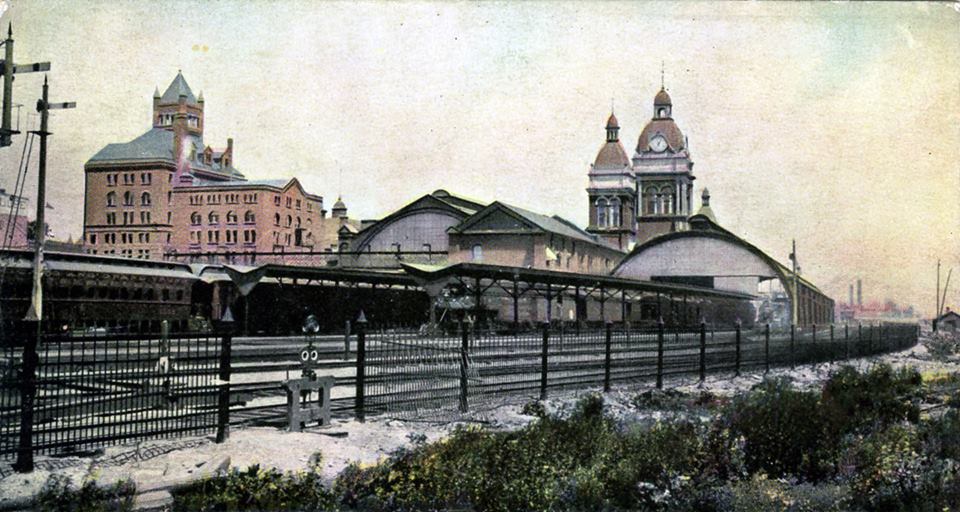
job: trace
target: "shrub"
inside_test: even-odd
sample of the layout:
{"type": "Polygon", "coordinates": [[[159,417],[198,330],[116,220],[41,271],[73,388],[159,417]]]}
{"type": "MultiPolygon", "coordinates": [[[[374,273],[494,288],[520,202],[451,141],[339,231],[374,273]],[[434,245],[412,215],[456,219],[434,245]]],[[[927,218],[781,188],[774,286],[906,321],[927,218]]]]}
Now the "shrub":
{"type": "Polygon", "coordinates": [[[93,480],[86,480],[80,488],[73,488],[71,478],[62,475],[54,474],[46,482],[36,498],[37,509],[43,511],[69,511],[73,512],[114,511],[124,511],[133,510],[133,500],[136,488],[132,481],[121,481],[109,487],[104,488],[98,487],[93,480]]]}
{"type": "Polygon", "coordinates": [[[856,502],[865,509],[881,511],[890,510],[919,509],[925,502],[929,489],[930,475],[924,470],[929,460],[919,453],[919,439],[916,428],[910,425],[897,425],[867,437],[851,445],[849,457],[857,469],[851,480],[851,486],[856,502]]]}
{"type": "Polygon", "coordinates": [[[193,511],[258,510],[332,510],[336,507],[332,496],[321,484],[319,474],[313,470],[294,473],[284,473],[274,469],[262,469],[257,464],[242,471],[233,467],[227,474],[209,477],[172,492],[174,500],[173,510],[193,511]]]}
{"type": "Polygon", "coordinates": [[[822,428],[818,408],[818,398],[816,393],[795,390],[787,379],[766,379],[748,393],[737,397],[728,408],[724,419],[732,434],[743,438],[744,460],[747,470],[752,473],[761,471],[773,477],[788,475],[799,475],[815,478],[821,477],[823,464],[819,457],[823,447],[822,428]]]}
{"type": "Polygon", "coordinates": [[[845,434],[877,430],[905,420],[915,423],[919,421],[919,403],[922,396],[922,378],[917,370],[910,368],[893,369],[886,364],[876,366],[864,373],[858,373],[853,367],[844,367],[830,377],[823,387],[821,400],[827,433],[834,440],[845,434]]]}
{"type": "Polygon", "coordinates": [[[807,483],[793,484],[784,480],[772,480],[761,474],[731,486],[729,510],[748,512],[840,512],[849,510],[852,503],[849,489],[844,486],[829,484],[814,485],[807,483]]]}

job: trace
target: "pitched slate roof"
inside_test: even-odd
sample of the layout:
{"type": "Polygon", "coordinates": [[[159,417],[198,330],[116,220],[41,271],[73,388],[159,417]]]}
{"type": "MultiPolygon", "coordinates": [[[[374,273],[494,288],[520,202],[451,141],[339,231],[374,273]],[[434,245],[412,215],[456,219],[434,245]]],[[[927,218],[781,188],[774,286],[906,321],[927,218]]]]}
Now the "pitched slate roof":
{"type": "Polygon", "coordinates": [[[162,160],[174,162],[173,149],[173,132],[160,128],[153,128],[130,142],[109,144],[90,158],[89,162],[128,160],[162,160]]]}
{"type": "Polygon", "coordinates": [[[500,203],[499,204],[519,215],[539,228],[545,231],[597,244],[598,240],[588,233],[575,226],[573,223],[556,215],[551,217],[511,205],[500,203]]]}
{"type": "Polygon", "coordinates": [[[161,97],[160,102],[162,104],[178,103],[180,95],[185,95],[186,97],[187,104],[197,105],[197,100],[189,86],[183,77],[181,72],[178,71],[177,75],[168,87],[161,97]]]}

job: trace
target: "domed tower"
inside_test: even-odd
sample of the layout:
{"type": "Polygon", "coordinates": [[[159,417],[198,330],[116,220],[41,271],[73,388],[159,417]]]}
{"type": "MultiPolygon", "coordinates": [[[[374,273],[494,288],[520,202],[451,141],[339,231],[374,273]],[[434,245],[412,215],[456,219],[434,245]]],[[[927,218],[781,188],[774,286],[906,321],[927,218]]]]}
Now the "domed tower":
{"type": "Polygon", "coordinates": [[[587,190],[589,198],[589,224],[587,231],[600,237],[610,245],[622,250],[627,250],[636,237],[636,206],[635,193],[636,183],[634,179],[630,160],[619,139],[619,124],[615,114],[611,113],[606,125],[606,139],[588,173],[589,183],[587,190]]]}
{"type": "Polygon", "coordinates": [[[332,208],[331,213],[332,218],[347,218],[347,207],[343,201],[342,202],[342,197],[338,197],[337,201],[334,204],[332,208]]]}
{"type": "Polygon", "coordinates": [[[673,119],[671,97],[663,87],[654,97],[653,116],[641,132],[633,159],[633,170],[637,185],[639,209],[638,224],[638,244],[661,234],[689,229],[688,218],[691,214],[693,181],[693,163],[690,157],[687,140],[673,119]]]}

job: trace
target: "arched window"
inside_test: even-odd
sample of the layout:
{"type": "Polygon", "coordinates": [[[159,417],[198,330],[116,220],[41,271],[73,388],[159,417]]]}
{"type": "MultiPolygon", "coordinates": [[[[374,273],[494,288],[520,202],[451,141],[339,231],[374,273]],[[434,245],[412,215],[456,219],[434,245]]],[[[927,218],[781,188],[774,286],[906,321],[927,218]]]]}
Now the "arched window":
{"type": "Polygon", "coordinates": [[[253,211],[249,210],[245,212],[244,222],[247,223],[255,223],[255,216],[253,211]]]}
{"type": "Polygon", "coordinates": [[[124,192],[124,199],[123,204],[126,206],[132,206],[134,202],[133,198],[133,194],[129,191],[124,192]]]}
{"type": "Polygon", "coordinates": [[[227,212],[226,217],[226,222],[229,224],[236,224],[238,219],[237,215],[236,214],[233,210],[231,210],[227,212]]]}
{"type": "Polygon", "coordinates": [[[296,227],[299,228],[301,227],[301,219],[298,215],[298,217],[296,217],[296,227]]]}
{"type": "Polygon", "coordinates": [[[601,198],[596,201],[597,221],[597,227],[605,227],[607,224],[607,214],[608,204],[606,199],[601,198]]]}
{"type": "Polygon", "coordinates": [[[193,212],[191,215],[191,224],[194,225],[200,225],[201,223],[201,215],[197,212],[193,212]]]}
{"type": "Polygon", "coordinates": [[[651,215],[657,213],[657,193],[656,189],[652,188],[647,188],[645,193],[646,205],[646,213],[651,215]]]}
{"type": "Polygon", "coordinates": [[[211,212],[208,216],[208,223],[212,225],[220,223],[219,222],[219,215],[215,212],[211,212]]]}
{"type": "Polygon", "coordinates": [[[112,207],[116,206],[116,193],[112,191],[107,194],[106,199],[106,204],[108,207],[112,207]]]}
{"type": "Polygon", "coordinates": [[[143,192],[141,196],[141,205],[143,206],[147,206],[151,205],[152,201],[151,200],[151,196],[149,192],[143,192]]]}
{"type": "Polygon", "coordinates": [[[472,246],[472,261],[482,261],[482,247],[479,243],[472,246]]]}
{"type": "Polygon", "coordinates": [[[281,217],[279,213],[276,213],[275,216],[275,224],[276,226],[280,226],[281,217]]]}
{"type": "Polygon", "coordinates": [[[288,215],[286,219],[286,226],[289,227],[292,225],[292,216],[288,215]]]}
{"type": "Polygon", "coordinates": [[[674,190],[668,187],[664,187],[661,189],[662,205],[662,209],[661,213],[666,214],[672,214],[673,212],[674,203],[673,199],[674,195],[674,190]]]}
{"type": "Polygon", "coordinates": [[[610,203],[609,212],[609,225],[612,227],[619,227],[621,224],[621,213],[620,215],[621,202],[619,198],[614,198],[610,203]]]}

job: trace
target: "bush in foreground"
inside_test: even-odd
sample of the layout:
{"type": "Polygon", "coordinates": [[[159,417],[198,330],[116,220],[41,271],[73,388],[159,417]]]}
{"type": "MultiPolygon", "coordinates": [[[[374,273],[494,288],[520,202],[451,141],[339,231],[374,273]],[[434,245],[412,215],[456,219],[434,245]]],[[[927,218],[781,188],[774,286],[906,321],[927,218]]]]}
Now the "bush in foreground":
{"type": "Polygon", "coordinates": [[[99,487],[93,480],[87,480],[78,488],[74,487],[70,478],[62,475],[53,474],[47,481],[36,498],[35,506],[37,510],[56,512],[65,511],[74,512],[115,511],[126,511],[133,510],[133,500],[136,489],[135,485],[129,481],[121,481],[110,487],[99,487]]]}

